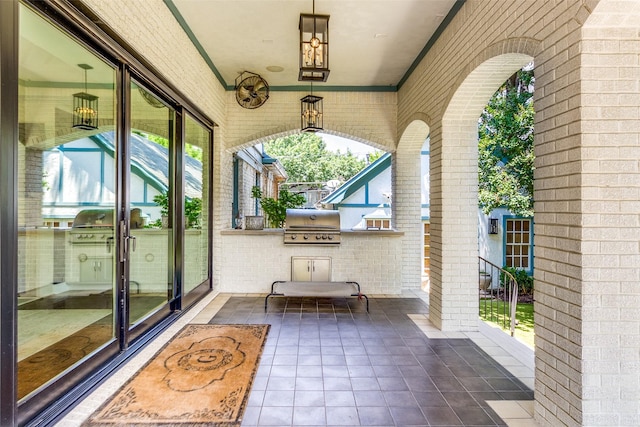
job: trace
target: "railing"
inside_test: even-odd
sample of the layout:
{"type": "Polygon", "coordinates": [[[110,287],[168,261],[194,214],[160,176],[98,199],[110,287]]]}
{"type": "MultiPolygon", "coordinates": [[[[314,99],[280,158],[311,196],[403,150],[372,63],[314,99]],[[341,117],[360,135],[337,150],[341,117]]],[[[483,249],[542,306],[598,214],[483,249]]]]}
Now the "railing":
{"type": "Polygon", "coordinates": [[[478,276],[480,305],[480,315],[492,322],[502,325],[502,329],[509,329],[511,336],[514,336],[516,323],[516,313],[518,297],[518,285],[516,280],[512,274],[487,260],[479,256],[479,272],[478,276]]]}

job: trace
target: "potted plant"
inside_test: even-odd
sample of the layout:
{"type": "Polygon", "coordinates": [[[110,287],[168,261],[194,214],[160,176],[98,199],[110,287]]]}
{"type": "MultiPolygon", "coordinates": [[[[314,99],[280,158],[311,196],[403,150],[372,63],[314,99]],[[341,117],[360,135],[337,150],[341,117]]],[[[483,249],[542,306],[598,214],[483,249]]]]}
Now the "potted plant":
{"type": "Polygon", "coordinates": [[[266,222],[270,228],[280,228],[284,227],[286,216],[286,210],[290,208],[298,208],[303,206],[306,200],[302,194],[294,194],[285,189],[280,190],[278,199],[270,198],[263,198],[261,189],[255,185],[252,189],[252,195],[259,200],[266,217],[266,222]]]}
{"type": "MultiPolygon", "coordinates": [[[[244,217],[244,228],[250,230],[260,230],[264,228],[264,216],[260,215],[249,215],[244,217]]],[[[252,197],[257,201],[259,201],[262,195],[260,187],[254,185],[251,190],[252,197]]]]}
{"type": "MultiPolygon", "coordinates": [[[[199,198],[185,198],[184,204],[185,214],[185,228],[201,228],[202,200],[199,198]]],[[[160,208],[161,218],[147,225],[146,228],[168,228],[168,216],[169,204],[168,193],[164,192],[154,196],[153,200],[160,208]]]]}
{"type": "Polygon", "coordinates": [[[482,271],[480,272],[479,273],[479,288],[484,291],[488,290],[491,283],[492,278],[490,273],[482,271]]]}

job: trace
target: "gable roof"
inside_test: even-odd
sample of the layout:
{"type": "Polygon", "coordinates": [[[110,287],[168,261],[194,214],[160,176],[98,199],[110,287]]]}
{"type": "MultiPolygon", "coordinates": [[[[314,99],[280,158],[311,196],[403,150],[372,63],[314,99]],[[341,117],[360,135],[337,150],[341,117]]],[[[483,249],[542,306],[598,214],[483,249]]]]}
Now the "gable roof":
{"type": "MultiPolygon", "coordinates": [[[[154,142],[136,134],[130,134],[131,166],[132,172],[141,177],[160,192],[167,192],[169,185],[169,154],[168,149],[154,142]]],[[[185,154],[185,196],[190,197],[201,197],[202,191],[202,163],[185,154]]],[[[115,132],[105,132],[90,137],[90,139],[113,157],[115,152],[115,132]]]]}
{"type": "Polygon", "coordinates": [[[320,201],[322,204],[339,204],[345,199],[354,193],[383,172],[385,170],[391,166],[391,153],[386,153],[361,171],[320,201]]]}

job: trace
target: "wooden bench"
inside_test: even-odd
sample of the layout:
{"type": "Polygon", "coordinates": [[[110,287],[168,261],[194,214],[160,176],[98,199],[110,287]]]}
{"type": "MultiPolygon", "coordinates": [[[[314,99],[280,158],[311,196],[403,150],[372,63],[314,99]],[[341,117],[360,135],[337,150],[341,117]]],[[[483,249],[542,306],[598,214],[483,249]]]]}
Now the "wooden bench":
{"type": "Polygon", "coordinates": [[[367,296],[361,293],[360,286],[357,282],[348,281],[346,282],[320,281],[274,281],[271,286],[271,293],[265,297],[265,312],[267,308],[268,299],[273,296],[296,297],[357,297],[359,300],[364,298],[366,302],[366,309],[369,313],[369,301],[367,296]]]}

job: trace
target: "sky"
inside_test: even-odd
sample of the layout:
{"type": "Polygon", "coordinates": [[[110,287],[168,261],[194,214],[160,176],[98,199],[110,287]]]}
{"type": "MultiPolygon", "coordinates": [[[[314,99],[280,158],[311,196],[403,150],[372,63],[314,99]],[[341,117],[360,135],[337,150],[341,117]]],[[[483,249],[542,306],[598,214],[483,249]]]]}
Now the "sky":
{"type": "Polygon", "coordinates": [[[348,148],[352,153],[352,154],[360,158],[365,158],[367,154],[375,151],[375,148],[359,142],[329,134],[319,133],[326,145],[327,150],[335,152],[340,151],[345,154],[348,148]]]}

